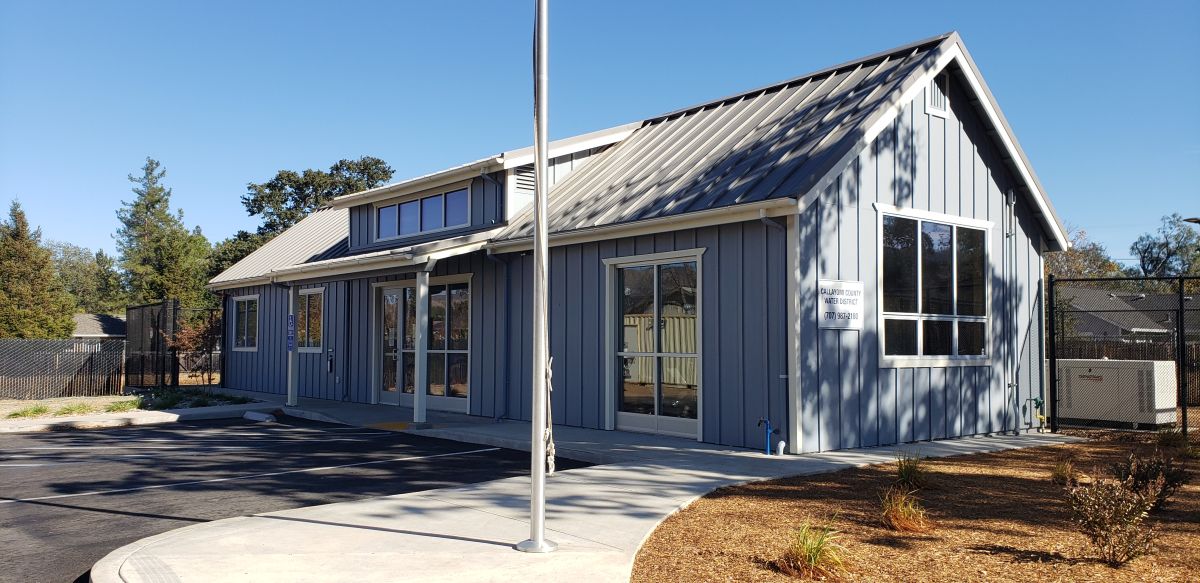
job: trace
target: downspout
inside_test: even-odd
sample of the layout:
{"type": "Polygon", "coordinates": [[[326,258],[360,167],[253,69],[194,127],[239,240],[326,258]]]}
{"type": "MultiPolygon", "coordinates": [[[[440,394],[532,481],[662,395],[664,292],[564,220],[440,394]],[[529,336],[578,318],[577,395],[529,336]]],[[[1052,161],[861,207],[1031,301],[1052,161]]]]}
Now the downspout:
{"type": "MultiPolygon", "coordinates": [[[[1016,370],[1019,323],[1017,319],[1015,252],[1015,191],[1010,190],[1006,199],[1005,267],[1006,275],[1006,318],[1008,322],[1009,332],[1007,340],[1008,347],[1005,372],[1006,386],[1011,396],[1006,406],[1005,417],[1019,413],[1014,409],[1019,401],[1019,384],[1016,378],[1016,370]]],[[[1012,433],[1019,433],[1020,418],[1017,414],[1011,425],[1012,433]]]]}
{"type": "Polygon", "coordinates": [[[504,358],[504,369],[502,395],[503,408],[495,407],[494,421],[498,422],[502,419],[508,417],[509,386],[511,366],[509,361],[511,346],[511,340],[508,336],[510,330],[511,310],[509,303],[511,288],[511,273],[509,261],[497,258],[489,248],[484,257],[497,265],[503,266],[505,282],[504,300],[503,304],[505,309],[503,334],[504,358]]]}
{"type": "MultiPolygon", "coordinates": [[[[773,449],[771,441],[773,432],[777,434],[778,430],[772,431],[771,416],[771,393],[770,388],[772,371],[769,366],[770,362],[770,346],[769,287],[764,280],[762,287],[763,321],[762,325],[763,345],[763,363],[767,381],[764,385],[765,400],[766,408],[764,420],[766,425],[765,444],[765,451],[768,456],[773,449]]],[[[766,228],[780,231],[786,242],[787,229],[768,216],[765,209],[759,209],[759,220],[766,228]]],[[[768,236],[764,236],[763,258],[767,257],[770,245],[768,236]]],[[[769,273],[764,272],[765,278],[769,281],[769,273]]],[[[788,376],[785,371],[784,378],[788,376]]]]}

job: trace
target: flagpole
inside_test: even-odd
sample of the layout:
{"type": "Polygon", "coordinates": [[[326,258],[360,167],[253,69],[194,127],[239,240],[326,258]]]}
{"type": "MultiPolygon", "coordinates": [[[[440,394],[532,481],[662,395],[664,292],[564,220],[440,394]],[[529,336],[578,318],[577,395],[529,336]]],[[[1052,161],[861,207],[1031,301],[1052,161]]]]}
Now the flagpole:
{"type": "Polygon", "coordinates": [[[547,238],[548,149],[547,127],[548,85],[548,0],[536,0],[535,19],[534,61],[535,166],[533,319],[531,464],[530,538],[516,546],[519,551],[541,553],[554,551],[558,544],[545,539],[545,498],[547,419],[548,398],[547,389],[547,318],[547,257],[548,253],[547,238]]]}

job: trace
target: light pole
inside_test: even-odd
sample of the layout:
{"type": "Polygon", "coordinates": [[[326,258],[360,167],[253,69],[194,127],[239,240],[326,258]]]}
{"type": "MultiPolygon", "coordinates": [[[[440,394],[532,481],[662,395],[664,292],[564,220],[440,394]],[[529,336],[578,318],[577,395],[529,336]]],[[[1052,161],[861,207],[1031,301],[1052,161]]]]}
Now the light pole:
{"type": "Polygon", "coordinates": [[[548,0],[536,0],[535,19],[534,64],[535,162],[533,303],[531,453],[530,538],[518,544],[516,548],[523,552],[544,553],[556,550],[558,544],[545,539],[545,493],[548,403],[547,384],[548,369],[547,310],[547,197],[549,184],[548,169],[548,0]]]}

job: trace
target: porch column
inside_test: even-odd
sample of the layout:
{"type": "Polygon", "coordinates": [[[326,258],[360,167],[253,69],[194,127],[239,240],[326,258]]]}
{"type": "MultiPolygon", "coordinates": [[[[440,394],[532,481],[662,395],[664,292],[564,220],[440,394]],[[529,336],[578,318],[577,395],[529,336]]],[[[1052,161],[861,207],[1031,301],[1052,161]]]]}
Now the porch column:
{"type": "Polygon", "coordinates": [[[428,375],[427,365],[428,361],[427,353],[428,343],[426,336],[429,325],[428,303],[429,287],[429,272],[423,269],[416,273],[416,321],[414,337],[415,344],[413,418],[413,423],[426,423],[426,390],[428,375]]]}
{"type": "Polygon", "coordinates": [[[286,333],[287,353],[287,392],[286,405],[295,407],[298,403],[298,362],[295,341],[295,317],[299,290],[297,286],[291,284],[288,288],[288,320],[286,333]]]}

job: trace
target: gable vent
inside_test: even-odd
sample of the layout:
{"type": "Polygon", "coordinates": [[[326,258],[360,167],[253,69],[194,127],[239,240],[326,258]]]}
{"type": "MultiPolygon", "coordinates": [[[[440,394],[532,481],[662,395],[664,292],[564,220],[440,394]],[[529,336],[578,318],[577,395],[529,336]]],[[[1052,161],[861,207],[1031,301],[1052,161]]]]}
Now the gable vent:
{"type": "Polygon", "coordinates": [[[947,111],[947,77],[944,72],[935,76],[931,81],[928,94],[928,108],[934,111],[943,113],[947,111]]]}
{"type": "Polygon", "coordinates": [[[520,193],[532,195],[535,190],[535,170],[533,164],[527,164],[514,169],[513,173],[515,181],[515,190],[520,193]]]}

